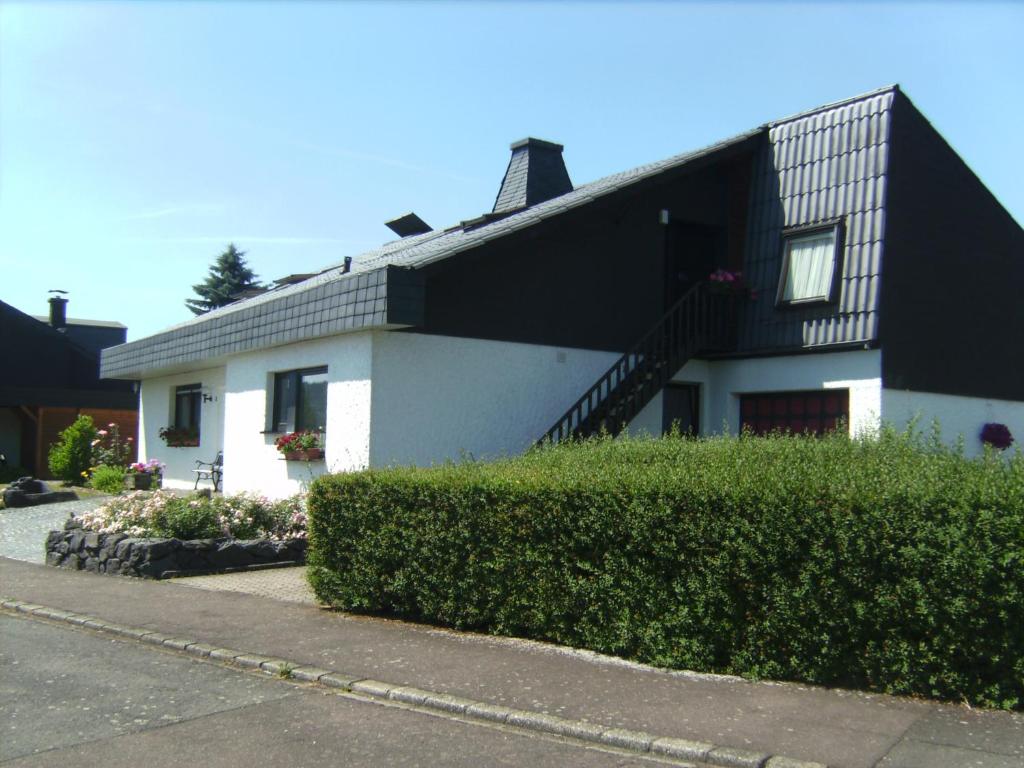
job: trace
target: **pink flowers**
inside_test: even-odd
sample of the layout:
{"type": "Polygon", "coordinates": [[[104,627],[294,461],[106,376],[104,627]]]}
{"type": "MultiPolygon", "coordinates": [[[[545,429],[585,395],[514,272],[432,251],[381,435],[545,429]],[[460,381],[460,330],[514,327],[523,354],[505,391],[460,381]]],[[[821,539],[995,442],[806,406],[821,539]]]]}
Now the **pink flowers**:
{"type": "Polygon", "coordinates": [[[151,474],[156,475],[161,474],[166,465],[155,459],[150,459],[146,462],[138,462],[134,463],[129,466],[129,471],[133,473],[142,474],[151,474]]]}
{"type": "Polygon", "coordinates": [[[309,430],[305,431],[293,432],[278,437],[275,442],[278,451],[282,453],[287,453],[295,451],[304,451],[322,449],[323,445],[321,437],[318,433],[309,430]]]}
{"type": "Polygon", "coordinates": [[[742,272],[738,271],[734,272],[722,269],[717,269],[709,276],[709,280],[714,282],[733,283],[741,282],[742,278],[742,272]]]}

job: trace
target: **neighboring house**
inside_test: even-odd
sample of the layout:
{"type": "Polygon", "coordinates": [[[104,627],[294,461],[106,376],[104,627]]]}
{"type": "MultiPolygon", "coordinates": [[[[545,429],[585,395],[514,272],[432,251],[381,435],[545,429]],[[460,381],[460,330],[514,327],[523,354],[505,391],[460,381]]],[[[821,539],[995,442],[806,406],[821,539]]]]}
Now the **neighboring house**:
{"type": "Polygon", "coordinates": [[[99,354],[104,347],[125,344],[126,326],[116,322],[70,319],[66,317],[67,299],[56,296],[50,299],[50,316],[30,316],[0,301],[0,347],[3,351],[3,373],[0,377],[0,450],[9,468],[20,467],[37,477],[49,477],[47,457],[50,445],[58,439],[59,434],[81,414],[91,415],[99,427],[112,423],[118,424],[121,435],[135,437],[138,423],[138,399],[133,382],[99,380],[99,354]]]}
{"type": "Polygon", "coordinates": [[[984,422],[1002,422],[1024,440],[1024,308],[1024,232],[898,88],[889,87],[765,125],[709,147],[573,188],[557,145],[529,138],[516,144],[492,212],[434,232],[413,214],[388,223],[402,238],[332,267],[102,354],[104,377],[142,379],[142,451],[167,463],[167,483],[190,486],[193,463],[224,451],[224,488],[283,495],[323,471],[517,453],[544,437],[607,430],[658,433],[671,421],[703,434],[747,425],[758,431],[779,427],[820,432],[845,419],[853,431],[938,417],[948,438],[962,432],[969,452],[980,450],[979,432],[984,422]],[[325,430],[325,462],[284,462],[273,446],[278,434],[301,428],[325,430]],[[167,448],[156,435],[159,427],[193,421],[201,432],[198,448],[167,448]],[[707,279],[714,270],[741,271],[754,296],[732,295],[707,279]]]}

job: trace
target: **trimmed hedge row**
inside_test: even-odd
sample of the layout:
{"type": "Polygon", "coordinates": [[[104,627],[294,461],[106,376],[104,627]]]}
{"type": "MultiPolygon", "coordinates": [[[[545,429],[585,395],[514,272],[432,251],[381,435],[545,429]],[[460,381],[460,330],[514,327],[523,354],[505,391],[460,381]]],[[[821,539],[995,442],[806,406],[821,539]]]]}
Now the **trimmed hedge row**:
{"type": "Polygon", "coordinates": [[[884,433],[875,439],[785,437],[592,441],[534,451],[518,459],[420,469],[402,468],[320,477],[310,492],[310,580],[319,599],[345,610],[386,611],[450,626],[548,640],[666,666],[936,697],[1010,709],[1024,706],[1024,458],[991,455],[975,461],[911,435],[884,433]]]}

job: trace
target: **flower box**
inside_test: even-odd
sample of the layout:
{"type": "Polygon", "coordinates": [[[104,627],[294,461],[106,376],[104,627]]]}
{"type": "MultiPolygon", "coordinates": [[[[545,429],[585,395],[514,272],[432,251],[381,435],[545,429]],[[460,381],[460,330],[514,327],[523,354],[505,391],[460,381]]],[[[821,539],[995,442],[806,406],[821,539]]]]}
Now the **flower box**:
{"type": "Polygon", "coordinates": [[[313,461],[323,459],[324,451],[321,434],[313,431],[303,430],[282,435],[275,440],[275,448],[289,461],[313,461]]]}
{"type": "Polygon", "coordinates": [[[125,485],[128,490],[149,490],[152,488],[159,487],[159,479],[152,474],[144,473],[132,473],[125,476],[125,485]]]}
{"type": "Polygon", "coordinates": [[[286,461],[313,461],[322,460],[324,456],[324,449],[316,448],[310,448],[310,449],[290,451],[284,452],[284,457],[286,461]]]}
{"type": "Polygon", "coordinates": [[[198,429],[193,427],[186,427],[182,428],[172,427],[164,427],[158,430],[158,434],[168,447],[198,447],[200,443],[200,437],[198,429]]]}

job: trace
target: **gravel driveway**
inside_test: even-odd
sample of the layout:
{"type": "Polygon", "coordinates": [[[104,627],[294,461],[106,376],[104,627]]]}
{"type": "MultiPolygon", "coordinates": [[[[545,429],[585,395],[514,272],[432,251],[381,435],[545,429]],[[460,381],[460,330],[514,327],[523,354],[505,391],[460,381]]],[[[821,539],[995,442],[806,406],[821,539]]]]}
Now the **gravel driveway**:
{"type": "Polygon", "coordinates": [[[76,515],[93,509],[105,503],[110,497],[102,496],[30,507],[7,509],[0,509],[0,556],[35,563],[45,563],[45,554],[44,547],[47,534],[50,530],[61,529],[69,516],[76,515]]]}

